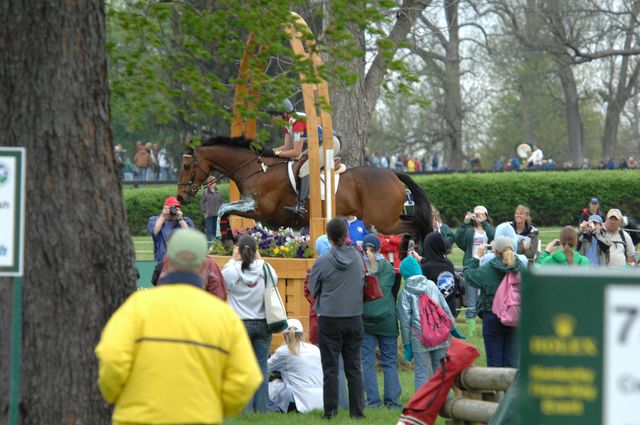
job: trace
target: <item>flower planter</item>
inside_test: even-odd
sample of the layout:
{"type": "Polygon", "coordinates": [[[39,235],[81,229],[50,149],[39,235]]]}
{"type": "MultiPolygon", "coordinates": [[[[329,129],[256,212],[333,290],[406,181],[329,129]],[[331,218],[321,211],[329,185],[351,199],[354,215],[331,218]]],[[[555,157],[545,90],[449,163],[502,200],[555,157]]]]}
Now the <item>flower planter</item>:
{"type": "MultiPolygon", "coordinates": [[[[306,336],[309,330],[309,304],[304,295],[304,280],[308,271],[316,259],[277,258],[265,258],[263,259],[275,269],[278,279],[278,289],[284,303],[289,318],[295,318],[301,321],[304,327],[306,336]]],[[[225,256],[211,255],[210,257],[222,268],[230,259],[230,256],[225,256]]],[[[282,334],[274,334],[271,349],[273,351],[284,342],[282,334]]]]}

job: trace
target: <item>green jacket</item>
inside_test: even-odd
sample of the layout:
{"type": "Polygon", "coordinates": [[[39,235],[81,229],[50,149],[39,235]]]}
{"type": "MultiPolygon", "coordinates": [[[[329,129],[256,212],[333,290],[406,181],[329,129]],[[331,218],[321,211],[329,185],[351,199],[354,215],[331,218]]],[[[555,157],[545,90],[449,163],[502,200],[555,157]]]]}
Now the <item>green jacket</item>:
{"type": "Polygon", "coordinates": [[[446,224],[442,223],[439,232],[440,232],[443,239],[444,239],[452,248],[454,243],[455,239],[454,233],[452,231],[450,227],[446,224]]]}
{"type": "MultiPolygon", "coordinates": [[[[563,249],[559,249],[552,254],[546,251],[547,250],[543,251],[536,261],[536,265],[568,265],[567,257],[563,249]]],[[[589,266],[590,262],[588,258],[582,255],[574,249],[572,249],[573,255],[573,265],[584,266],[589,266]]]]}
{"type": "Polygon", "coordinates": [[[477,313],[491,311],[494,297],[498,287],[506,273],[513,272],[522,272],[526,270],[526,264],[523,264],[516,256],[516,263],[512,266],[508,266],[503,263],[502,257],[495,257],[483,266],[479,266],[479,260],[475,258],[471,257],[464,264],[464,277],[467,283],[472,287],[481,289],[476,306],[477,313]]]}
{"type": "Polygon", "coordinates": [[[379,285],[385,297],[374,301],[365,302],[363,305],[363,325],[365,330],[371,334],[385,336],[398,336],[398,322],[395,301],[391,290],[395,280],[395,271],[392,265],[383,259],[377,259],[378,266],[377,270],[374,274],[378,277],[379,285]]]}
{"type": "MultiPolygon", "coordinates": [[[[465,264],[468,259],[472,258],[473,244],[473,237],[475,232],[475,228],[470,226],[468,222],[464,222],[457,230],[455,237],[455,242],[460,249],[464,251],[463,264],[465,264]]],[[[495,232],[495,228],[486,221],[482,222],[482,226],[487,236],[489,243],[494,239],[495,232]]]]}

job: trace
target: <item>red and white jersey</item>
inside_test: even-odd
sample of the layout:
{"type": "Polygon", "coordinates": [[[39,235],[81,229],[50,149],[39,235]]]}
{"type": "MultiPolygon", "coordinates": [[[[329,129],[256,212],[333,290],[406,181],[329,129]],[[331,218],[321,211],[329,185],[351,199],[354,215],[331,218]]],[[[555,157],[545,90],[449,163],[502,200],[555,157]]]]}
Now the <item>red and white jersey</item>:
{"type": "Polygon", "coordinates": [[[306,139],[306,134],[307,128],[306,123],[303,119],[305,114],[297,113],[297,116],[302,119],[299,119],[293,116],[290,116],[289,121],[289,125],[284,127],[283,128],[284,133],[292,135],[293,142],[298,142],[303,141],[303,138],[306,139]]]}

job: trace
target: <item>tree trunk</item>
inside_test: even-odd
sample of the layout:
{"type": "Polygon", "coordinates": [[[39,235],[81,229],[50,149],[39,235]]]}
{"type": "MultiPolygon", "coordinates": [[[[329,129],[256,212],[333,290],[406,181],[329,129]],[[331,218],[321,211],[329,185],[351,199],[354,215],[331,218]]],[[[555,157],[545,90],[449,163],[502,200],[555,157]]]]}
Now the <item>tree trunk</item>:
{"type": "Polygon", "coordinates": [[[535,100],[542,81],[539,70],[539,64],[541,60],[541,55],[539,51],[531,47],[538,40],[540,29],[540,19],[537,13],[537,0],[526,0],[525,19],[525,35],[529,45],[523,45],[524,59],[523,67],[520,77],[520,88],[521,92],[520,103],[522,112],[523,128],[523,138],[522,142],[531,145],[537,143],[534,131],[538,120],[536,116],[538,114],[533,106],[537,104],[535,100]]]}
{"type": "Polygon", "coordinates": [[[583,126],[580,113],[578,92],[576,82],[571,67],[566,64],[559,64],[559,75],[563,89],[566,115],[569,147],[569,155],[574,167],[579,168],[581,167],[585,156],[583,126]]]}
{"type": "Polygon", "coordinates": [[[609,157],[614,158],[617,151],[617,137],[619,125],[621,109],[615,99],[613,99],[607,103],[605,119],[605,124],[602,141],[602,156],[605,158],[609,157]]]}
{"type": "Polygon", "coordinates": [[[462,138],[462,101],[460,79],[459,34],[458,11],[459,2],[455,0],[444,3],[445,11],[448,28],[449,39],[446,46],[445,65],[445,85],[444,89],[445,95],[444,117],[446,122],[445,125],[448,130],[446,138],[448,139],[445,143],[445,160],[449,167],[453,169],[461,169],[463,165],[462,138]]]}
{"type": "MultiPolygon", "coordinates": [[[[22,424],[109,424],[110,410],[102,400],[96,385],[97,362],[93,352],[103,325],[116,308],[135,287],[132,244],[126,222],[121,185],[116,175],[109,120],[104,4],[99,0],[24,0],[0,3],[0,146],[25,146],[27,150],[27,200],[22,352],[21,406],[22,424]]],[[[3,289],[0,293],[0,347],[9,346],[11,296],[7,279],[0,279],[3,289]]],[[[5,418],[9,367],[4,351],[0,357],[0,397],[3,422],[5,418]]]]}
{"type": "MultiPolygon", "coordinates": [[[[392,47],[383,52],[377,52],[366,73],[364,68],[368,65],[364,58],[357,54],[348,60],[338,60],[338,65],[343,65],[350,71],[356,73],[358,79],[354,86],[342,87],[333,86],[331,92],[331,100],[334,126],[341,138],[342,143],[340,155],[345,163],[350,166],[361,165],[368,132],[370,120],[380,94],[384,76],[388,68],[388,58],[393,56],[411,29],[417,18],[431,1],[409,0],[404,0],[398,11],[396,20],[387,37],[387,41],[392,43],[392,47]]],[[[362,26],[350,23],[349,28],[355,42],[357,50],[365,52],[365,35],[362,26]]]]}

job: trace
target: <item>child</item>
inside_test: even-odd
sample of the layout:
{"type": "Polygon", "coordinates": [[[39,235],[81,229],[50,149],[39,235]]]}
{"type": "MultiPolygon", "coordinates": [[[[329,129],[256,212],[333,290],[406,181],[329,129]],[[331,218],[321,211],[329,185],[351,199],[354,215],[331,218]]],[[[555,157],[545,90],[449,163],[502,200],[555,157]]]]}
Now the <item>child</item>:
{"type": "Polygon", "coordinates": [[[416,259],[410,256],[405,258],[400,265],[400,272],[406,283],[398,295],[397,308],[402,340],[404,347],[404,358],[407,362],[414,358],[414,382],[416,391],[430,379],[442,360],[446,355],[449,344],[448,340],[443,343],[433,347],[422,346],[421,339],[422,331],[420,323],[419,307],[421,295],[426,294],[441,307],[451,320],[451,331],[455,331],[455,320],[444,297],[434,282],[427,279],[422,273],[420,265],[416,259]]]}

